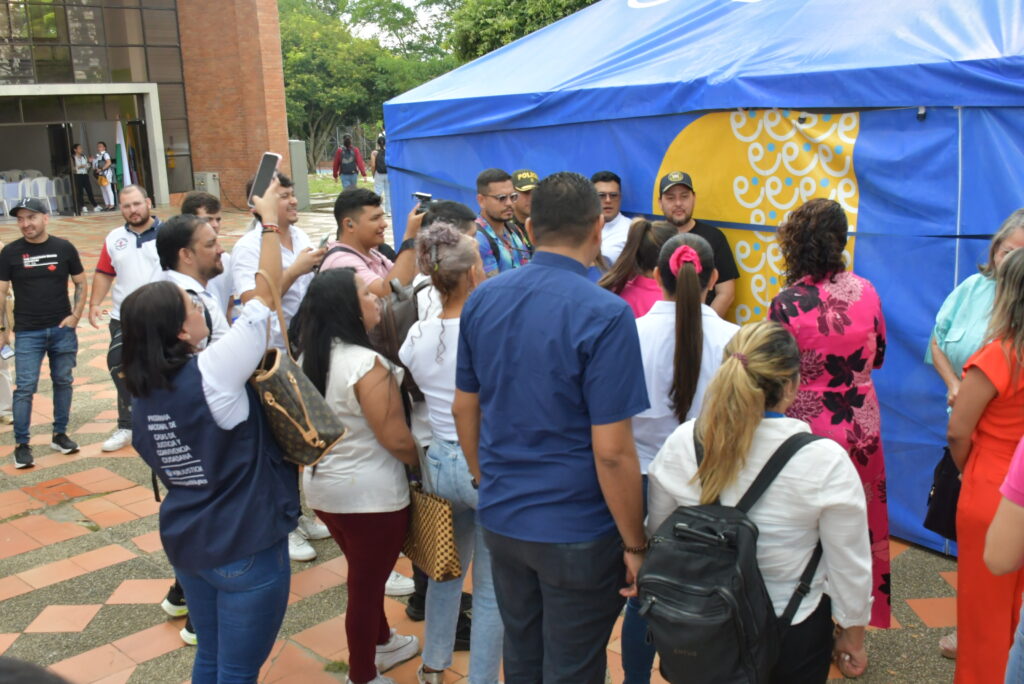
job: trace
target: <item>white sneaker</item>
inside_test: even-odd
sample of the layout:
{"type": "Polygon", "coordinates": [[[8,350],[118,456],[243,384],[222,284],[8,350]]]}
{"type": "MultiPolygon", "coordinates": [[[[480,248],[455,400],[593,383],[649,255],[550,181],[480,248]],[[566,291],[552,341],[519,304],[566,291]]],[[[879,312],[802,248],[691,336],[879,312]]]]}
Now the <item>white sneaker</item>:
{"type": "Polygon", "coordinates": [[[83,205],[81,210],[83,214],[89,213],[89,207],[83,205]]]}
{"type": "Polygon", "coordinates": [[[316,550],[311,546],[299,528],[290,532],[288,537],[289,555],[290,559],[294,561],[313,561],[317,556],[316,550]]]}
{"type": "Polygon", "coordinates": [[[132,438],[132,430],[128,429],[116,429],[111,435],[102,445],[101,449],[105,452],[111,452],[119,450],[131,444],[132,438]]]}
{"type": "Polygon", "coordinates": [[[327,539],[331,536],[327,526],[315,518],[304,515],[300,515],[298,522],[298,528],[306,539],[317,540],[327,539]]]}
{"type": "Polygon", "coordinates": [[[417,680],[418,684],[444,684],[444,672],[425,672],[422,664],[417,671],[417,680]]]}
{"type": "Polygon", "coordinates": [[[412,579],[392,570],[385,586],[385,594],[392,596],[406,596],[415,593],[415,584],[412,579]]]}
{"type": "Polygon", "coordinates": [[[389,641],[376,647],[376,653],[375,662],[378,672],[385,672],[400,663],[415,657],[419,650],[419,641],[415,635],[399,635],[393,627],[389,641]]]}
{"type": "MultiPolygon", "coordinates": [[[[388,677],[378,674],[374,679],[366,684],[397,684],[394,680],[388,677]]],[[[347,684],[354,684],[352,680],[347,678],[346,680],[347,684]]]]}

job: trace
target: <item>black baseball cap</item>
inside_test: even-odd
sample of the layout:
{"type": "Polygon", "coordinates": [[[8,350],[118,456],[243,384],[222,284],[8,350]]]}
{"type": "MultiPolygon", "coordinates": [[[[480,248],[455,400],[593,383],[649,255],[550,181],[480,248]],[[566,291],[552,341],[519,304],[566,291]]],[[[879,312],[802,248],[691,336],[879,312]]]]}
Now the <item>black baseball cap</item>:
{"type": "Polygon", "coordinates": [[[539,182],[539,178],[536,172],[528,169],[516,170],[512,175],[514,189],[519,192],[525,192],[534,190],[539,182]]]}
{"type": "Polygon", "coordinates": [[[49,214],[49,209],[47,203],[40,199],[36,198],[29,198],[24,199],[11,209],[10,215],[16,217],[19,211],[23,209],[39,213],[49,214]]]}
{"type": "Polygon", "coordinates": [[[674,171],[665,175],[660,179],[659,186],[659,198],[670,188],[676,185],[683,185],[694,191],[692,180],[689,174],[681,171],[674,171]]]}

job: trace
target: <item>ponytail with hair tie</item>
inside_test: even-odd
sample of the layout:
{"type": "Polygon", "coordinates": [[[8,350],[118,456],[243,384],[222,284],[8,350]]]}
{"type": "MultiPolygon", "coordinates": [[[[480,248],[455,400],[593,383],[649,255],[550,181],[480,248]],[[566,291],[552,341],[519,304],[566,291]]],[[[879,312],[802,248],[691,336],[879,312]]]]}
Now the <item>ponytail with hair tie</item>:
{"type": "Polygon", "coordinates": [[[669,264],[671,275],[678,277],[680,269],[684,263],[689,263],[693,265],[696,274],[701,274],[703,269],[699,255],[693,247],[684,244],[676,248],[669,259],[669,264]]]}

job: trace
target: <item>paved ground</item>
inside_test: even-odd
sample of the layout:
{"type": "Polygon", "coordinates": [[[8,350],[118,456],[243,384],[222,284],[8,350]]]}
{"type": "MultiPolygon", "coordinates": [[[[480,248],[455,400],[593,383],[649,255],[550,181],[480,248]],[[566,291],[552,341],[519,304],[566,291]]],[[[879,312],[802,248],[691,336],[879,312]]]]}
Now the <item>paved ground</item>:
{"type": "MultiPolygon", "coordinates": [[[[178,683],[188,680],[193,651],[177,637],[183,619],[168,619],[158,605],[173,577],[156,532],[158,505],[153,500],[148,469],[130,449],[106,455],[98,447],[115,426],[115,394],[104,364],[108,334],[82,325],[70,435],[82,445],[80,454],[65,456],[48,451],[51,411],[49,380],[41,380],[33,414],[36,467],[27,471],[13,469],[11,426],[0,427],[0,539],[0,653],[48,666],[77,684],[178,683]]],[[[936,642],[955,621],[955,562],[929,551],[892,542],[895,629],[872,632],[869,637],[870,668],[864,682],[951,682],[954,663],[938,656],[936,642]]],[[[280,637],[262,674],[261,682],[345,682],[344,675],[324,669],[347,657],[344,625],[346,564],[332,540],[314,542],[320,557],[310,564],[293,564],[292,595],[280,637]]],[[[103,235],[119,223],[117,214],[51,220],[51,232],[76,243],[91,274],[103,235]]],[[[400,632],[421,635],[423,625],[406,620],[401,602],[387,598],[387,612],[400,632]]],[[[304,214],[301,223],[315,241],[334,224],[329,215],[304,214]]],[[[245,228],[245,215],[230,214],[221,235],[229,246],[245,228]]],[[[622,682],[617,631],[609,645],[610,682],[622,682]]],[[[388,673],[401,684],[414,683],[418,658],[388,673]]],[[[465,681],[467,653],[458,653],[446,682],[465,681]]],[[[15,225],[0,221],[0,237],[5,243],[18,235],[15,225]]],[[[403,559],[397,569],[409,575],[408,563],[403,559]]]]}

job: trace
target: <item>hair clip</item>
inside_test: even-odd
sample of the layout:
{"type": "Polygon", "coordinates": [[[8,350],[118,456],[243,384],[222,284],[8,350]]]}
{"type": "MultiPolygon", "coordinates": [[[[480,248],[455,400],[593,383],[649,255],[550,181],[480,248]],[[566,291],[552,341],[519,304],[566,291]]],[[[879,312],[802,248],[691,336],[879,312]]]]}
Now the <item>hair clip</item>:
{"type": "Polygon", "coordinates": [[[748,358],[744,353],[734,352],[731,356],[739,360],[743,367],[747,369],[748,362],[748,358]]]}

